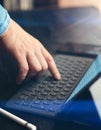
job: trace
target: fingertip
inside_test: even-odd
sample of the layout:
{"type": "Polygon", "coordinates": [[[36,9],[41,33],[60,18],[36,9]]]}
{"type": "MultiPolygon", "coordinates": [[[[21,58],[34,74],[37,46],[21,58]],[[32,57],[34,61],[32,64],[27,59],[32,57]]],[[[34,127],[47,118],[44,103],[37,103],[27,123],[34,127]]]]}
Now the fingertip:
{"type": "Polygon", "coordinates": [[[61,76],[59,72],[55,74],[55,78],[58,80],[62,79],[61,78],[61,76]]]}

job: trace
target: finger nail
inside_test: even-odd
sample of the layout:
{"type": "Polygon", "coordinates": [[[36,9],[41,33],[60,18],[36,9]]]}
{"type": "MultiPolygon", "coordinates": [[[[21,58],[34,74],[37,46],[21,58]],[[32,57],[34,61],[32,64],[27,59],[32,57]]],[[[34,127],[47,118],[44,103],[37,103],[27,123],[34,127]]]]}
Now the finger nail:
{"type": "Polygon", "coordinates": [[[61,79],[61,77],[60,73],[57,73],[56,75],[56,79],[59,80],[61,79]]]}

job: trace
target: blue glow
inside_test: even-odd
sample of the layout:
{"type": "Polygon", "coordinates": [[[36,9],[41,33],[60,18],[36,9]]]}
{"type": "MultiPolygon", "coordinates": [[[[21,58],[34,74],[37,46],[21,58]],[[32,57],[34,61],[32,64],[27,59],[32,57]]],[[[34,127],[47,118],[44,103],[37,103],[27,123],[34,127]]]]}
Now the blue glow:
{"type": "Polygon", "coordinates": [[[101,54],[98,56],[97,57],[92,64],[84,76],[80,82],[77,86],[75,90],[73,92],[67,101],[68,103],[68,100],[69,100],[75,96],[79,91],[83,89],[83,87],[87,85],[100,71],[101,73],[101,54]]]}

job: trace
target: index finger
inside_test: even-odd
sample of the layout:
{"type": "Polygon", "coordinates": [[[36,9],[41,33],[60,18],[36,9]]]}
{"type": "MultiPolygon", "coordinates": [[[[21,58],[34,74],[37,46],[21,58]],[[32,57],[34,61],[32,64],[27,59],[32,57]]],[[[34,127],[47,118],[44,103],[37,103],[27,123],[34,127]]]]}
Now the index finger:
{"type": "Polygon", "coordinates": [[[57,67],[53,58],[49,53],[44,47],[42,47],[42,51],[44,58],[45,58],[48,65],[48,68],[49,70],[52,74],[57,80],[61,79],[61,76],[59,72],[57,67]]]}
{"type": "Polygon", "coordinates": [[[53,59],[54,58],[49,58],[47,61],[49,69],[52,74],[57,80],[61,79],[60,73],[59,72],[53,59]]]}

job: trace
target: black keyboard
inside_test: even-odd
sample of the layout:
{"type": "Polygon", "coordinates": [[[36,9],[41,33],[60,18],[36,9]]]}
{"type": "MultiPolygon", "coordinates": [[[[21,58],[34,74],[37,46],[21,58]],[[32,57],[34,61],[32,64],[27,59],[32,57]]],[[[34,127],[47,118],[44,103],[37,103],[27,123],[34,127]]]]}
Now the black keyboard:
{"type": "Polygon", "coordinates": [[[53,115],[57,113],[62,107],[62,106],[68,99],[73,92],[79,82],[93,61],[94,60],[93,58],[83,57],[76,56],[64,55],[59,54],[54,57],[56,63],[59,70],[61,74],[62,79],[58,81],[53,78],[51,74],[47,71],[40,77],[36,80],[30,80],[30,82],[22,86],[22,88],[10,99],[6,105],[8,108],[15,109],[19,111],[24,111],[32,114],[35,113],[45,115],[53,115]]]}

